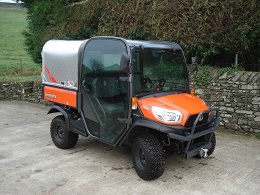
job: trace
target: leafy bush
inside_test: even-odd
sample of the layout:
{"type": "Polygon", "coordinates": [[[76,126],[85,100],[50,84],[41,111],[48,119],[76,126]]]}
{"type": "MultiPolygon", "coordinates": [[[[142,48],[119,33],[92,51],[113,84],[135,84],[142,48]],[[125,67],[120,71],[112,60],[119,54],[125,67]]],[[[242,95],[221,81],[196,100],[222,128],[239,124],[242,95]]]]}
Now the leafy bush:
{"type": "Polygon", "coordinates": [[[237,64],[233,64],[229,67],[223,68],[219,68],[218,71],[219,74],[217,75],[221,76],[226,73],[229,74],[233,74],[238,71],[244,71],[244,68],[239,64],[235,65],[237,64]]]}
{"type": "Polygon", "coordinates": [[[226,73],[229,75],[229,74],[233,74],[238,71],[243,71],[244,69],[241,65],[237,65],[233,64],[231,67],[223,68],[208,66],[210,65],[199,66],[198,71],[195,71],[191,72],[191,76],[195,82],[195,86],[196,85],[200,87],[207,87],[211,84],[213,80],[218,78],[226,73]]]}
{"type": "Polygon", "coordinates": [[[232,64],[235,53],[239,53],[241,57],[240,63],[244,65],[247,64],[252,64],[251,69],[259,70],[260,52],[260,5],[257,0],[236,0],[238,1],[228,0],[223,1],[215,0],[210,1],[186,0],[167,1],[151,0],[144,0],[130,1],[126,0],[118,1],[96,0],[48,0],[44,1],[40,0],[24,0],[25,5],[28,9],[29,30],[25,33],[27,40],[26,44],[35,61],[40,61],[40,52],[43,45],[48,39],[86,39],[94,35],[102,35],[119,36],[132,39],[159,40],[171,40],[180,43],[183,47],[188,58],[197,54],[200,63],[205,64],[226,62],[232,64]]]}
{"type": "Polygon", "coordinates": [[[198,71],[194,72],[193,73],[192,75],[197,86],[203,87],[207,87],[211,82],[213,78],[215,70],[213,67],[209,66],[199,66],[199,67],[198,71]]]}

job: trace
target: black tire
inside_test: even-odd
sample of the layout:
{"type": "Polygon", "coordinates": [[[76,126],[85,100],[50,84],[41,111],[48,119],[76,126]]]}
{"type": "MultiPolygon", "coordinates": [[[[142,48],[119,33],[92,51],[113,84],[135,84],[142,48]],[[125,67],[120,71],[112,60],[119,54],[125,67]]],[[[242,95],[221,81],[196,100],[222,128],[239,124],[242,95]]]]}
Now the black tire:
{"type": "Polygon", "coordinates": [[[163,174],[165,167],[164,152],[161,144],[156,136],[149,134],[145,134],[141,135],[136,138],[132,147],[132,157],[134,166],[136,171],[140,178],[144,179],[145,180],[152,180],[158,178],[163,174]]]}
{"type": "Polygon", "coordinates": [[[62,115],[55,117],[52,121],[50,127],[50,132],[53,143],[59,148],[62,149],[67,149],[71,148],[75,146],[78,140],[78,134],[68,131],[65,120],[63,115],[62,115]]]}
{"type": "MultiPolygon", "coordinates": [[[[212,147],[213,148],[209,149],[208,154],[207,152],[208,157],[214,152],[216,145],[216,139],[214,131],[213,133],[211,143],[212,143],[212,147]]],[[[196,143],[201,142],[208,142],[210,138],[210,135],[212,134],[208,134],[202,137],[197,138],[195,141],[196,143]]],[[[201,159],[201,156],[199,155],[197,155],[193,157],[200,159],[201,159]]]]}

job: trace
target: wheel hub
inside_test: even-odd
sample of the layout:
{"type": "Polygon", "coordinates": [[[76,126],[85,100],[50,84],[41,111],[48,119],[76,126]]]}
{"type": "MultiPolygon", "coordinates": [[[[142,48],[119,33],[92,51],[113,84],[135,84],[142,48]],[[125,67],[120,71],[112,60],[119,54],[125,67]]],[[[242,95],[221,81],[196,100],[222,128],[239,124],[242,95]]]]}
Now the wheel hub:
{"type": "Polygon", "coordinates": [[[62,140],[64,136],[64,132],[62,127],[60,126],[57,127],[56,135],[58,139],[62,140]]]}
{"type": "Polygon", "coordinates": [[[140,167],[140,168],[144,169],[145,167],[145,163],[146,163],[144,151],[143,152],[142,148],[138,147],[136,150],[136,155],[138,164],[140,167]]]}

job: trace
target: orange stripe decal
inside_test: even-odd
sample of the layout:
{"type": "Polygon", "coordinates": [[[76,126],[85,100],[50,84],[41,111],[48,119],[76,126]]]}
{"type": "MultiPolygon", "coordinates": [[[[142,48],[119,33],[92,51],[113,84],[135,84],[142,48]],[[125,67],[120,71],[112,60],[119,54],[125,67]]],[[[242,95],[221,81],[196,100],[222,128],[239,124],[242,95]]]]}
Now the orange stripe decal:
{"type": "Polygon", "coordinates": [[[44,68],[51,82],[56,83],[57,83],[56,79],[55,79],[45,64],[44,67],[44,68]]]}

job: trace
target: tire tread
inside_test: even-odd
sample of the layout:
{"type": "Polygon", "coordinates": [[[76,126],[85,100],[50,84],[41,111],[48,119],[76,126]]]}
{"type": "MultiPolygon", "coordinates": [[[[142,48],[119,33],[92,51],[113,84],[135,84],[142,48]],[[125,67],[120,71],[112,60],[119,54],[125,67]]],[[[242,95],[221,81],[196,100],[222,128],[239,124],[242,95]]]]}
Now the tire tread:
{"type": "Polygon", "coordinates": [[[155,179],[159,177],[163,174],[165,167],[165,163],[163,154],[164,154],[163,150],[158,138],[155,136],[151,134],[145,134],[138,136],[135,140],[135,141],[133,149],[133,159],[135,168],[137,173],[142,179],[147,180],[151,180],[155,179]],[[137,166],[135,162],[135,146],[136,144],[140,144],[145,150],[147,153],[148,158],[149,156],[149,163],[145,169],[144,171],[140,171],[137,166]]]}
{"type": "Polygon", "coordinates": [[[60,116],[56,116],[52,121],[50,127],[50,132],[52,139],[53,142],[58,148],[63,149],[68,149],[73,147],[77,144],[78,138],[78,134],[76,134],[67,130],[66,125],[65,119],[63,115],[58,115],[60,116]],[[64,134],[66,134],[64,139],[66,139],[60,144],[54,140],[56,139],[52,136],[53,131],[52,128],[53,126],[56,122],[60,122],[62,125],[64,129],[64,134]]]}

